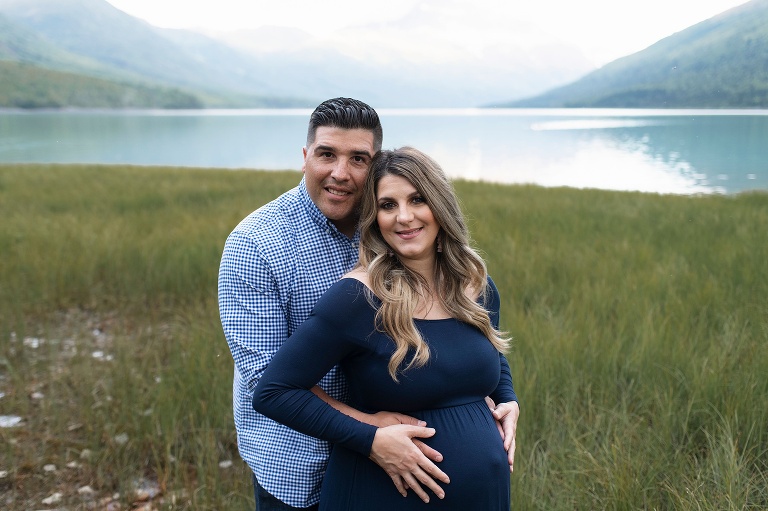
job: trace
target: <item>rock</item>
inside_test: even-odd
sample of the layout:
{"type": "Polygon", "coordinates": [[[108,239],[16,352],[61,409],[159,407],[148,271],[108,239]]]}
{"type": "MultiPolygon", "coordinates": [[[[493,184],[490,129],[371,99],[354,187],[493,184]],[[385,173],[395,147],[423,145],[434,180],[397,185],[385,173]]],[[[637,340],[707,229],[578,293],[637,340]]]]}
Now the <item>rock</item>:
{"type": "Polygon", "coordinates": [[[77,493],[80,495],[92,495],[96,493],[94,489],[87,485],[79,488],[78,487],[77,493]]]}
{"type": "Polygon", "coordinates": [[[54,493],[48,497],[42,500],[42,503],[48,505],[55,504],[59,503],[62,499],[63,495],[61,493],[57,492],[55,493],[54,493]]]}
{"type": "Polygon", "coordinates": [[[22,418],[18,416],[6,415],[0,415],[0,428],[10,428],[18,426],[22,424],[22,418]]]}

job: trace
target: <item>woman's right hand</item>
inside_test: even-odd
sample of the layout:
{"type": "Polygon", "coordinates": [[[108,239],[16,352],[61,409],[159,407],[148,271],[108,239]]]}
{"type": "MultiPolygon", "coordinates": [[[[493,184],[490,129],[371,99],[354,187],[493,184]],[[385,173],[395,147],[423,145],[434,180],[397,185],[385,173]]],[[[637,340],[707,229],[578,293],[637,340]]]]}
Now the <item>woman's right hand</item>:
{"type": "Polygon", "coordinates": [[[375,435],[369,458],[382,467],[392,479],[397,489],[403,496],[407,496],[407,489],[411,489],[427,504],[430,499],[426,491],[422,488],[422,484],[428,488],[441,500],[446,494],[437,481],[447,484],[450,482],[449,477],[439,469],[432,459],[438,462],[442,460],[442,455],[422,442],[417,438],[427,438],[435,435],[435,430],[427,427],[403,424],[398,424],[379,428],[375,435]],[[425,449],[430,453],[430,457],[425,453],[425,449]]]}

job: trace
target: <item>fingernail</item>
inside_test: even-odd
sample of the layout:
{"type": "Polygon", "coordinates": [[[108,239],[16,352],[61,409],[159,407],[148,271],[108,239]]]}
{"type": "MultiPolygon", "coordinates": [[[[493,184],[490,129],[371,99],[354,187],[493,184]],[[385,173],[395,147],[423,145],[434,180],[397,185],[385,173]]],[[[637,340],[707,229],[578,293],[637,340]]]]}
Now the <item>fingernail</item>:
{"type": "Polygon", "coordinates": [[[425,427],[427,423],[424,421],[418,421],[418,425],[422,427],[425,427]]]}

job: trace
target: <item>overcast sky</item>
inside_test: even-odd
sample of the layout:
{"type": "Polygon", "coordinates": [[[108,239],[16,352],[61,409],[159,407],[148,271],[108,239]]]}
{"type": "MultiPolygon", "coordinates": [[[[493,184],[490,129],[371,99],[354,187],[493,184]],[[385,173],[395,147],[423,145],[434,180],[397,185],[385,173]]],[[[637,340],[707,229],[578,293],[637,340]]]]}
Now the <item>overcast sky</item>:
{"type": "MultiPolygon", "coordinates": [[[[615,0],[441,0],[430,4],[453,9],[493,9],[498,19],[523,20],[538,26],[564,41],[575,44],[597,65],[602,65],[615,59],[641,50],[665,37],[745,2],[744,0],[615,0]]],[[[203,28],[211,30],[234,30],[269,25],[300,28],[317,35],[351,26],[357,26],[371,22],[398,19],[425,2],[421,0],[387,0],[383,2],[366,2],[362,0],[147,0],[106,0],[117,8],[157,26],[169,28],[203,28]]]]}

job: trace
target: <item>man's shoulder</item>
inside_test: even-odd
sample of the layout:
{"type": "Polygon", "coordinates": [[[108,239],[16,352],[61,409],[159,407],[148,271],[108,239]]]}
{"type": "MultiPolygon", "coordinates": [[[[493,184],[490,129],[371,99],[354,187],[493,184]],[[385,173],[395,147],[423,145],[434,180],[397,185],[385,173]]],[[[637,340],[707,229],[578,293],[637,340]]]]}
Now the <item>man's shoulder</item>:
{"type": "Polygon", "coordinates": [[[275,199],[265,204],[245,217],[235,228],[232,232],[257,240],[268,240],[279,234],[284,239],[290,233],[301,229],[304,224],[309,221],[309,216],[301,200],[298,188],[294,188],[284,193],[275,199]]]}

